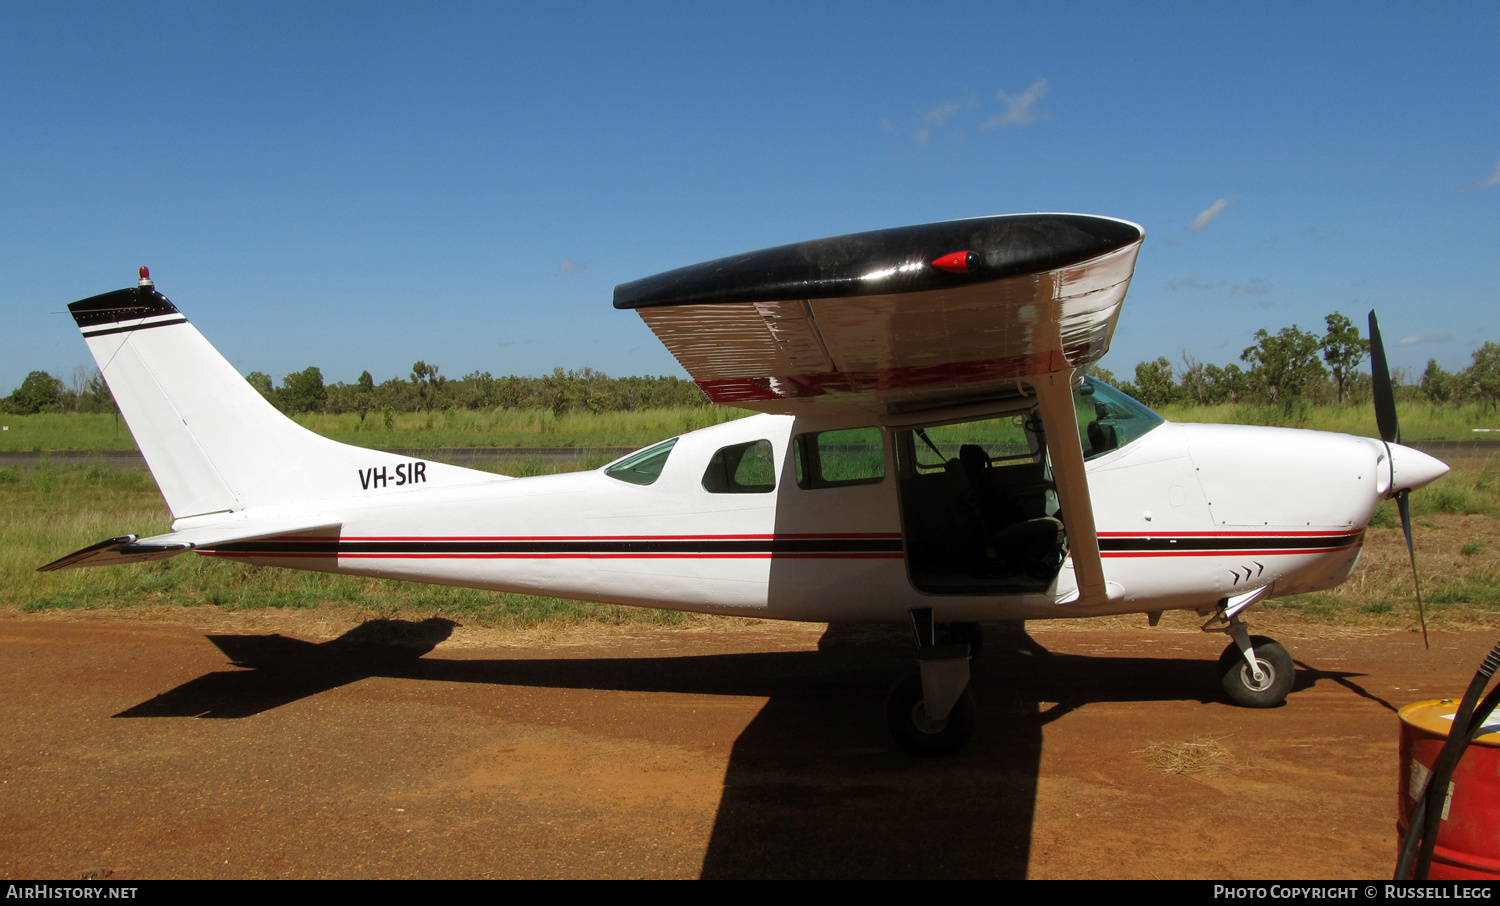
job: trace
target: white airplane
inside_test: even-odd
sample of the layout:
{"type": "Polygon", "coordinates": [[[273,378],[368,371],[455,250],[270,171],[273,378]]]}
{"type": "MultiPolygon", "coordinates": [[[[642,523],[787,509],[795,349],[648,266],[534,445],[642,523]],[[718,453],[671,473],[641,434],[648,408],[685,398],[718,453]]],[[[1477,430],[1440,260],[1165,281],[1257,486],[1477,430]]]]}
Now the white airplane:
{"type": "MultiPolygon", "coordinates": [[[[188,551],[250,563],[782,621],[909,623],[921,668],[892,690],[886,713],[897,742],[919,754],[956,751],[975,727],[968,666],[981,621],[1041,619],[1194,610],[1232,639],[1220,661],[1225,691],[1238,704],[1277,706],[1292,688],[1293,663],[1282,645],[1249,633],[1243,613],[1260,600],[1337,586],[1356,568],[1366,525],[1381,502],[1426,484],[1448,471],[1445,464],[1396,442],[1290,429],[1169,423],[1125,395],[1080,373],[1106,353],[1144,234],[1133,222],[1076,214],[1029,214],[954,221],[803,242],[687,267],[616,287],[615,308],[635,309],[713,400],[762,413],[663,441],[595,471],[517,479],[332,442],[298,426],[269,405],[149,281],[69,306],[174,516],[169,535],[112,538],[46,565],[43,570],[155,560],[188,551]]],[[[1395,425],[1387,385],[1377,409],[1395,425]]]]}

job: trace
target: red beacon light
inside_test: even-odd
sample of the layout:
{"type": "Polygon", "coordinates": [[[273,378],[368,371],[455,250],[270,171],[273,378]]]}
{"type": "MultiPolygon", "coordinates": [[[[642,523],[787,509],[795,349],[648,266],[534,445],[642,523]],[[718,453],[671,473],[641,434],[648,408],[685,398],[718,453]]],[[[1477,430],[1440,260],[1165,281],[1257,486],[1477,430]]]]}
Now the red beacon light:
{"type": "Polygon", "coordinates": [[[148,266],[141,266],[139,269],[139,276],[138,287],[152,287],[154,284],[150,277],[148,266]]]}
{"type": "Polygon", "coordinates": [[[934,268],[950,273],[961,274],[973,273],[979,262],[979,256],[970,250],[951,253],[940,257],[930,262],[934,268]]]}

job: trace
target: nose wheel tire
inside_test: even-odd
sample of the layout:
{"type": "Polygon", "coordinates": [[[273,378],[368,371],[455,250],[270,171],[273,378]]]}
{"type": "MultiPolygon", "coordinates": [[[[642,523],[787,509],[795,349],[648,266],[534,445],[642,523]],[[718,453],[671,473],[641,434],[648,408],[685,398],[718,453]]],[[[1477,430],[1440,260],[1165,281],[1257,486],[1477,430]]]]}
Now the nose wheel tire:
{"type": "Polygon", "coordinates": [[[888,697],[886,711],[890,731],[898,744],[909,752],[919,755],[945,755],[955,753],[971,738],[975,728],[976,708],[971,690],[966,687],[945,720],[933,720],[927,717],[923,704],[923,692],[920,674],[914,673],[895,684],[888,697]]]}
{"type": "Polygon", "coordinates": [[[1291,690],[1295,677],[1295,669],[1291,657],[1282,645],[1267,637],[1255,636],[1249,639],[1264,678],[1257,681],[1237,644],[1231,643],[1219,657],[1219,670],[1221,683],[1227,695],[1234,703],[1244,707],[1267,708],[1279,706],[1291,690]]]}

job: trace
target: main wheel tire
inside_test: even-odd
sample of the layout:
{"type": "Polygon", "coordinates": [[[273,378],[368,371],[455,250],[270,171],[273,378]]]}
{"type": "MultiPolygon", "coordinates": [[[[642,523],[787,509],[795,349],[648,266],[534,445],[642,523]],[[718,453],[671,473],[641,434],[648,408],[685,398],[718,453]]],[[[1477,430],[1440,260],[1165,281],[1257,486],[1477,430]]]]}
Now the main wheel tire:
{"type": "Polygon", "coordinates": [[[1225,692],[1234,703],[1245,707],[1268,708],[1282,704],[1293,685],[1295,678],[1295,669],[1291,656],[1281,644],[1267,637],[1251,636],[1250,641],[1256,659],[1266,677],[1257,683],[1250,668],[1237,644],[1231,643],[1219,657],[1220,680],[1225,692]]]}
{"type": "Polygon", "coordinates": [[[945,720],[935,721],[927,719],[923,706],[923,693],[920,673],[913,673],[904,678],[893,687],[888,697],[886,711],[890,731],[897,742],[906,750],[916,755],[946,755],[955,753],[972,737],[975,726],[976,708],[971,690],[966,686],[945,720]]]}

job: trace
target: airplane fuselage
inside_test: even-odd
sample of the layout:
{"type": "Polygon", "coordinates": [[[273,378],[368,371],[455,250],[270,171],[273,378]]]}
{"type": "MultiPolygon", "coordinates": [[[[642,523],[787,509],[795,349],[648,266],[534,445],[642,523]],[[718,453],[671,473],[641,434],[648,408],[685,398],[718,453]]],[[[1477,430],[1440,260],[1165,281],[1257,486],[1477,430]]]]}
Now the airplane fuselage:
{"type": "Polygon", "coordinates": [[[800,487],[794,437],[828,427],[791,416],[758,415],[677,437],[656,479],[645,486],[614,478],[606,470],[426,488],[422,461],[350,472],[347,497],[320,501],[315,514],[302,507],[272,508],[260,516],[322,516],[343,528],[225,545],[204,553],[262,564],[710,613],[805,621],[904,621],[912,607],[935,607],[941,621],[1031,619],[1184,608],[1207,611],[1223,598],[1269,586],[1268,597],[1332,587],[1345,580],[1358,561],[1365,525],[1390,486],[1380,478],[1385,445],[1371,439],[1286,429],[1164,423],[1130,443],[1088,460],[1088,478],[1110,597],[1097,605],[1078,604],[1071,558],[1043,588],[1018,591],[941,593],[917,588],[908,567],[894,431],[881,431],[885,475],[878,481],[834,487],[800,487]],[[768,443],[777,474],[774,488],[743,494],[706,490],[704,474],[716,452],[757,442],[768,443]]]}

